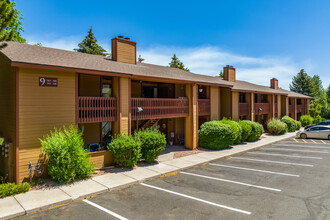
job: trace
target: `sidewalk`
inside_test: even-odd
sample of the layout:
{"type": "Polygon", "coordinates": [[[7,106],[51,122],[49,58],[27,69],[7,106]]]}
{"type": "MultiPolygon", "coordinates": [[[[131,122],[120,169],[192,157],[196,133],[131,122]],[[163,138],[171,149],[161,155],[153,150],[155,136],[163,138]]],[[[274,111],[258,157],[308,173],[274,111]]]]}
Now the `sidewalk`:
{"type": "Polygon", "coordinates": [[[279,136],[272,136],[267,134],[263,134],[261,139],[255,142],[245,143],[233,146],[227,149],[216,151],[209,151],[164,161],[157,164],[145,165],[132,169],[127,169],[94,177],[86,180],[80,181],[67,185],[51,188],[30,191],[24,194],[20,194],[2,199],[0,199],[0,219],[8,219],[46,209],[78,200],[94,195],[135,184],[146,180],[164,175],[168,173],[182,170],[194,166],[215,160],[242,153],[262,147],[266,145],[281,141],[285,139],[295,137],[296,132],[292,132],[279,136]]]}

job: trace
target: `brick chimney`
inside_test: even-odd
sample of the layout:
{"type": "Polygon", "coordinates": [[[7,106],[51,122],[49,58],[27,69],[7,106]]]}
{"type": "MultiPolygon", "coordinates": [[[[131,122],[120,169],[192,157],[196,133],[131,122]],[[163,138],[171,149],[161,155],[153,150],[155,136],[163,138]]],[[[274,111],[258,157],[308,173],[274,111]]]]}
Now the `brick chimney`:
{"type": "Polygon", "coordinates": [[[233,66],[228,65],[223,68],[224,80],[231,81],[231,82],[235,82],[236,80],[236,75],[235,77],[236,73],[235,68],[233,68],[233,66]]]}
{"type": "Polygon", "coordinates": [[[270,88],[274,89],[278,89],[278,80],[276,78],[272,78],[270,81],[270,88]]]}
{"type": "Polygon", "coordinates": [[[112,60],[120,62],[135,64],[136,64],[136,42],[130,40],[130,38],[124,38],[121,36],[115,37],[117,38],[112,39],[112,60]]]}

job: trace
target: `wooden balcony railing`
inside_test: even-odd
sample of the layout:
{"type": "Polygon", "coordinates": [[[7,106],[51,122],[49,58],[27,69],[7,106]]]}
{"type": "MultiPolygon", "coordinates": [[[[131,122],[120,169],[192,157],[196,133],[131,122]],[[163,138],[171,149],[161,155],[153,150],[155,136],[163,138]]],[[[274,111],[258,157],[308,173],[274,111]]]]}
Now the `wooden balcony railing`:
{"type": "Polygon", "coordinates": [[[205,116],[210,115],[210,99],[199,99],[198,102],[198,115],[201,116],[205,116]]]}
{"type": "Polygon", "coordinates": [[[178,99],[172,98],[131,98],[131,114],[132,120],[136,120],[136,111],[137,107],[140,107],[144,110],[141,112],[139,112],[139,120],[152,119],[172,118],[179,117],[187,117],[189,114],[189,102],[188,98],[176,98],[178,99]]]}
{"type": "Polygon", "coordinates": [[[297,112],[300,113],[305,113],[304,109],[305,111],[305,106],[302,104],[298,105],[297,106],[297,112]]]}
{"type": "Polygon", "coordinates": [[[239,116],[245,116],[249,115],[249,103],[239,103],[239,116]]]}
{"type": "Polygon", "coordinates": [[[108,98],[109,97],[78,97],[78,107],[77,111],[78,117],[78,123],[92,123],[110,121],[115,121],[116,119],[116,98],[112,97],[108,98]]]}
{"type": "Polygon", "coordinates": [[[291,115],[294,111],[294,107],[291,103],[291,105],[289,105],[289,113],[291,113],[291,115]]]}
{"type": "Polygon", "coordinates": [[[254,111],[255,115],[268,114],[270,113],[270,104],[268,103],[255,103],[254,106],[254,111]],[[258,109],[261,109],[261,111],[258,111],[258,109]]]}

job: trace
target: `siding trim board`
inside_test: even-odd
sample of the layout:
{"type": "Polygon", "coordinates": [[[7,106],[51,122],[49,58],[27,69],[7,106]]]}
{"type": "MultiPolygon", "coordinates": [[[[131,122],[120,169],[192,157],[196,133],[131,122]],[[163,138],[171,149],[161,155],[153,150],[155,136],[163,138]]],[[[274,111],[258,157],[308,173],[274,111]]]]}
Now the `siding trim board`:
{"type": "Polygon", "coordinates": [[[16,67],[16,85],[15,83],[16,89],[16,108],[15,106],[16,114],[16,182],[18,185],[19,181],[19,69],[20,68],[16,67]]]}

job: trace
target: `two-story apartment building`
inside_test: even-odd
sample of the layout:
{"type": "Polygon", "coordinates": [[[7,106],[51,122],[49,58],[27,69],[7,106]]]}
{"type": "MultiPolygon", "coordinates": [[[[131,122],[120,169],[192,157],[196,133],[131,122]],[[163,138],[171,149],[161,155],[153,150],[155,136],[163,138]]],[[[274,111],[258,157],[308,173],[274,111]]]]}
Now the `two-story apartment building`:
{"type": "Polygon", "coordinates": [[[97,168],[111,164],[112,160],[110,153],[105,149],[105,145],[110,141],[112,136],[121,132],[131,134],[137,128],[149,127],[158,125],[166,137],[169,143],[182,144],[189,149],[196,149],[198,145],[198,127],[205,121],[216,120],[226,117],[236,120],[241,119],[247,119],[265,123],[269,118],[289,115],[296,119],[301,115],[307,113],[310,101],[310,97],[278,88],[278,83],[277,79],[271,79],[270,87],[257,85],[252,83],[236,80],[236,69],[230,66],[224,67],[224,78],[216,77],[193,73],[169,67],[136,62],[136,43],[127,39],[116,38],[112,40],[112,59],[106,57],[11,42],[0,53],[0,136],[5,137],[6,146],[1,148],[0,161],[0,172],[8,176],[10,181],[22,182],[28,180],[29,175],[28,162],[36,164],[42,159],[39,139],[55,128],[75,124],[83,131],[83,137],[86,145],[95,144],[102,149],[91,153],[91,159],[97,168]],[[136,112],[139,107],[142,111],[136,112]]]}

